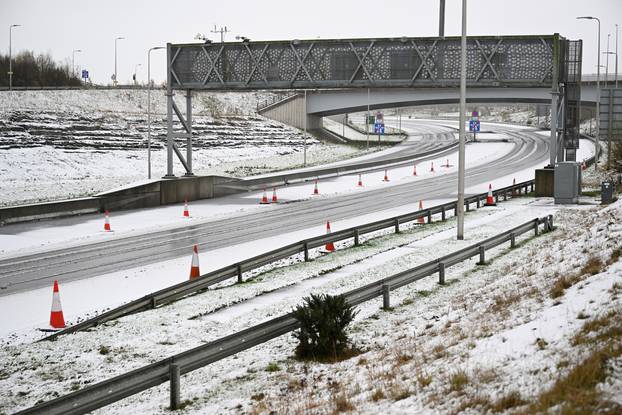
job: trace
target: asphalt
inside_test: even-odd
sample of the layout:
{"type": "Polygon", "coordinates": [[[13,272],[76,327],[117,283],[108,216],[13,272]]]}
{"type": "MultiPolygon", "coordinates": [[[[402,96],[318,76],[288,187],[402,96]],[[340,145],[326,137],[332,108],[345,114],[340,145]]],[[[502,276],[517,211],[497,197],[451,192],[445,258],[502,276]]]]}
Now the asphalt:
{"type": "MultiPolygon", "coordinates": [[[[327,198],[312,199],[275,206],[268,210],[256,210],[230,217],[168,230],[153,232],[69,248],[51,250],[41,254],[20,256],[0,261],[0,296],[47,286],[55,279],[61,279],[66,282],[118,271],[187,255],[193,244],[226,247],[309,228],[322,228],[327,218],[336,221],[385,210],[390,207],[413,203],[421,199],[446,198],[455,197],[457,172],[424,180],[327,198]]],[[[548,159],[548,143],[546,139],[533,131],[496,127],[496,132],[505,132],[511,137],[514,146],[510,153],[485,165],[466,169],[466,187],[488,182],[498,177],[510,174],[548,159]]],[[[403,122],[404,127],[408,128],[408,122],[403,122]]]]}

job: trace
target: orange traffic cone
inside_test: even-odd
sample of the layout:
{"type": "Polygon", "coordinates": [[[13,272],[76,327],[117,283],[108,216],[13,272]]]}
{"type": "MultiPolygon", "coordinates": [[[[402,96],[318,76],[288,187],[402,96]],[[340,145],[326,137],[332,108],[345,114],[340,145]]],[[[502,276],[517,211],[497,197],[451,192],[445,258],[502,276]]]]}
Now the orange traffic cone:
{"type": "Polygon", "coordinates": [[[358,182],[357,186],[359,187],[363,187],[362,178],[361,174],[359,174],[358,177],[358,182]]]}
{"type": "Polygon", "coordinates": [[[319,195],[318,185],[318,181],[316,179],[314,182],[314,186],[313,195],[319,195]]]}
{"type": "MultiPolygon", "coordinates": [[[[333,242],[329,242],[325,244],[325,249],[327,252],[331,252],[335,251],[335,248],[333,242]]],[[[330,223],[331,222],[327,221],[326,226],[326,233],[328,236],[331,232],[330,223]]]]}
{"type": "Polygon", "coordinates": [[[414,164],[413,171],[413,176],[417,176],[416,164],[415,166],[414,164]]]}
{"type": "Polygon", "coordinates": [[[387,169],[385,169],[385,171],[383,181],[385,182],[389,182],[388,173],[387,174],[387,169]]]}
{"type": "Polygon", "coordinates": [[[184,217],[188,217],[190,216],[189,213],[188,203],[186,199],[184,203],[184,208],[183,215],[184,217]]]}
{"type": "Polygon", "coordinates": [[[105,219],[104,230],[108,232],[112,231],[111,230],[111,228],[109,218],[109,212],[107,211],[105,211],[105,219]]]}
{"type": "Polygon", "coordinates": [[[485,206],[494,206],[497,204],[495,204],[492,192],[492,188],[491,184],[489,184],[488,195],[487,193],[486,202],[485,206]]]}
{"type": "Polygon", "coordinates": [[[262,197],[260,201],[260,204],[268,204],[270,203],[267,197],[266,189],[264,189],[262,197]]]}
{"type": "Polygon", "coordinates": [[[198,277],[200,276],[199,263],[198,250],[198,246],[196,243],[193,247],[193,251],[191,263],[191,267],[189,279],[193,279],[198,277]]]}
{"type": "Polygon", "coordinates": [[[272,203],[277,203],[278,201],[277,197],[276,188],[273,188],[272,201],[272,203]]]}
{"type": "Polygon", "coordinates": [[[52,303],[50,319],[50,325],[54,328],[60,329],[65,327],[65,323],[62,309],[60,300],[58,284],[57,280],[54,281],[52,303]]]}
{"type": "MultiPolygon", "coordinates": [[[[423,217],[419,217],[421,218],[418,218],[417,222],[421,224],[425,223],[425,221],[423,217]]],[[[423,210],[424,209],[422,200],[420,200],[419,203],[419,210],[423,210]]]]}
{"type": "Polygon", "coordinates": [[[435,172],[434,168],[434,164],[432,160],[431,165],[430,172],[434,173],[435,172]]]}

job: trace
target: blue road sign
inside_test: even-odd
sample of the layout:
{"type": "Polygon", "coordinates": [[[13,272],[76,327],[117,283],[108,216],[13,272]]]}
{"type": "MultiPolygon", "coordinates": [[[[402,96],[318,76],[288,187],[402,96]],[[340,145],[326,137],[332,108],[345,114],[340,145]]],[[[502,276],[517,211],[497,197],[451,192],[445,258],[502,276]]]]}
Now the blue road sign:
{"type": "Polygon", "coordinates": [[[82,76],[80,76],[84,79],[85,79],[89,78],[89,74],[88,70],[82,70],[82,76]]]}
{"type": "Polygon", "coordinates": [[[377,122],[374,125],[374,129],[376,134],[384,134],[385,132],[385,128],[384,124],[377,122]]]}
{"type": "Polygon", "coordinates": [[[480,122],[477,120],[470,120],[469,123],[469,131],[481,132],[480,131],[480,122]]]}

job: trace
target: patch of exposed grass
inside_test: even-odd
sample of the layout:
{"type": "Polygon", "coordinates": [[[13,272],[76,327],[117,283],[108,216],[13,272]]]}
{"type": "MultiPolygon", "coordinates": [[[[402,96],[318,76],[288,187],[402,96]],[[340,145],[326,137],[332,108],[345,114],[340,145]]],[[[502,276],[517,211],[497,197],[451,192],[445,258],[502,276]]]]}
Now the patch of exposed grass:
{"type": "Polygon", "coordinates": [[[465,386],[469,383],[469,377],[467,373],[463,370],[458,370],[450,375],[449,380],[449,391],[455,391],[459,392],[463,390],[465,386]]]}
{"type": "Polygon", "coordinates": [[[111,349],[107,346],[101,345],[98,350],[98,352],[102,355],[108,355],[110,353],[111,349]]]}
{"type": "Polygon", "coordinates": [[[587,261],[585,265],[581,268],[581,274],[586,275],[584,274],[595,275],[599,273],[603,270],[604,266],[603,262],[599,257],[595,256],[591,256],[587,261]]]}
{"type": "Polygon", "coordinates": [[[493,403],[489,407],[491,411],[496,413],[508,411],[510,409],[525,405],[527,402],[521,396],[519,392],[515,391],[511,391],[493,403]]]}
{"type": "Polygon", "coordinates": [[[515,292],[511,293],[505,293],[497,295],[493,298],[493,303],[490,307],[490,311],[494,313],[499,313],[509,311],[509,306],[519,301],[521,297],[519,293],[515,292]]]}
{"type": "Polygon", "coordinates": [[[275,372],[280,371],[280,368],[276,362],[270,362],[267,366],[265,370],[268,372],[275,372]]]}
{"type": "Polygon", "coordinates": [[[418,372],[416,376],[417,381],[420,387],[424,388],[431,384],[432,380],[432,376],[426,373],[422,372],[418,372]]]}
{"type": "Polygon", "coordinates": [[[344,412],[351,411],[355,409],[354,405],[350,401],[345,393],[342,392],[333,396],[334,414],[338,414],[344,412]]]}
{"type": "Polygon", "coordinates": [[[385,394],[383,390],[378,388],[372,393],[371,398],[374,402],[376,402],[385,398],[385,394]]]}

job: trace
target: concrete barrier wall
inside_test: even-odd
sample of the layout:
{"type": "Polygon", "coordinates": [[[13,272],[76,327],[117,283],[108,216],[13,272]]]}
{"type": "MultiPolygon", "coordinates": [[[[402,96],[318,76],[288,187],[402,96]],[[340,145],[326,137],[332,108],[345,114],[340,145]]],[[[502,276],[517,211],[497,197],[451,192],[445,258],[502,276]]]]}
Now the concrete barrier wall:
{"type": "MultiPolygon", "coordinates": [[[[259,114],[266,117],[300,129],[304,129],[304,110],[305,108],[303,95],[295,95],[297,96],[290,97],[267,107],[259,111],[259,114]]],[[[307,115],[307,129],[309,130],[322,128],[322,121],[321,117],[311,115],[307,115]]]]}
{"type": "Polygon", "coordinates": [[[196,176],[162,180],[137,185],[102,193],[92,197],[0,208],[0,225],[22,222],[72,216],[83,214],[102,212],[106,210],[115,211],[144,208],[195,200],[211,198],[246,191],[247,187],[237,184],[240,179],[218,176],[196,176]]]}

